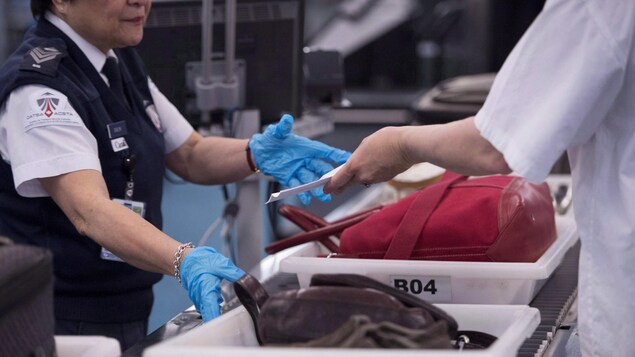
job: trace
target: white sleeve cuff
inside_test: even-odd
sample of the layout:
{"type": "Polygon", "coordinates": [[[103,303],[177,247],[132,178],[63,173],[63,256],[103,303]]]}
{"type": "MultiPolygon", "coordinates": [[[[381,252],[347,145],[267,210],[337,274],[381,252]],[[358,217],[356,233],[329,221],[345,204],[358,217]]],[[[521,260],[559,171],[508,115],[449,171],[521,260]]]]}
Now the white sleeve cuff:
{"type": "Polygon", "coordinates": [[[41,178],[52,177],[71,172],[82,170],[95,170],[101,173],[101,166],[98,157],[91,154],[81,153],[73,153],[49,159],[45,161],[31,162],[21,166],[13,168],[13,172],[16,190],[22,197],[48,197],[49,195],[43,188],[38,179],[41,178]]]}
{"type": "Polygon", "coordinates": [[[535,183],[540,183],[547,177],[550,171],[550,167],[541,162],[535,162],[531,161],[531,155],[527,155],[521,148],[512,141],[512,135],[506,132],[500,127],[493,125],[493,121],[485,119],[488,115],[485,110],[481,110],[476,114],[474,123],[481,135],[493,145],[498,151],[502,153],[508,166],[517,174],[529,181],[535,183]]]}

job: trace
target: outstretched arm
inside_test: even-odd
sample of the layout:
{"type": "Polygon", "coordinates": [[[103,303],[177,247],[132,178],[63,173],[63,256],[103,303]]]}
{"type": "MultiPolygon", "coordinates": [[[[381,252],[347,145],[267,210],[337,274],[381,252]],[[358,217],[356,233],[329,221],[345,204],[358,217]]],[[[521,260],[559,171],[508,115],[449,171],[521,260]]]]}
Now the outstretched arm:
{"type": "Polygon", "coordinates": [[[346,164],[330,181],[324,188],[324,192],[340,192],[345,186],[355,183],[373,183],[387,181],[416,163],[429,162],[456,172],[468,175],[479,175],[505,173],[511,172],[502,154],[497,150],[484,138],[480,134],[474,123],[474,117],[440,125],[389,127],[384,128],[365,138],[360,145],[354,152],[346,164]]]}
{"type": "MultiPolygon", "coordinates": [[[[94,170],[81,170],[58,176],[40,179],[42,185],[80,233],[92,239],[130,264],[141,269],[173,276],[175,253],[181,243],[171,238],[129,209],[111,200],[105,183],[100,173],[94,170]]],[[[204,321],[208,321],[220,315],[220,305],[221,300],[220,283],[223,278],[233,282],[245,273],[228,259],[210,247],[200,247],[195,249],[185,248],[181,262],[180,276],[191,300],[202,315],[204,321]]]]}
{"type": "Polygon", "coordinates": [[[245,150],[248,140],[213,136],[205,137],[194,131],[184,144],[166,156],[167,166],[175,173],[186,180],[199,184],[219,184],[228,183],[240,180],[253,173],[247,163],[245,150]]]}
{"type": "MultiPolygon", "coordinates": [[[[218,137],[203,137],[194,131],[186,142],[166,156],[168,167],[178,175],[189,181],[201,184],[219,184],[240,180],[253,173],[248,163],[246,155],[250,155],[250,161],[265,174],[272,177],[285,186],[292,187],[311,182],[333,169],[332,164],[338,165],[346,162],[351,153],[292,133],[293,117],[285,114],[278,123],[269,125],[263,133],[254,134],[250,140],[218,137]],[[250,152],[245,150],[249,142],[250,152]]],[[[310,191],[314,196],[323,201],[330,201],[330,195],[323,193],[321,187],[310,191]]],[[[304,204],[310,203],[310,195],[304,192],[298,196],[304,204]]]]}

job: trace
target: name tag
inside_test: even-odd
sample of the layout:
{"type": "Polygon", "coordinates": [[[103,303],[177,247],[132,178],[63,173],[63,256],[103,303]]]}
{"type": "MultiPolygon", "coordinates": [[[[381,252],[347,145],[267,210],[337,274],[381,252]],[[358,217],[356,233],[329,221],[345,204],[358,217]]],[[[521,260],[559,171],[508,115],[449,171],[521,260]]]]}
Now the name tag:
{"type": "Polygon", "coordinates": [[[120,204],[136,213],[141,217],[145,217],[145,204],[144,202],[114,198],[112,200],[115,202],[120,204]]]}
{"type": "Polygon", "coordinates": [[[114,152],[117,152],[128,149],[129,147],[124,137],[120,137],[111,140],[112,147],[114,152]]]}
{"type": "MultiPolygon", "coordinates": [[[[143,202],[113,198],[112,200],[130,209],[134,212],[138,214],[143,218],[145,214],[145,203],[143,202]]],[[[100,258],[105,260],[121,262],[125,262],[123,260],[110,251],[103,247],[102,248],[100,254],[100,258]]]]}
{"type": "Polygon", "coordinates": [[[107,125],[108,134],[110,139],[114,139],[122,137],[126,135],[127,135],[127,129],[126,122],[124,121],[121,121],[113,123],[107,125]]]}

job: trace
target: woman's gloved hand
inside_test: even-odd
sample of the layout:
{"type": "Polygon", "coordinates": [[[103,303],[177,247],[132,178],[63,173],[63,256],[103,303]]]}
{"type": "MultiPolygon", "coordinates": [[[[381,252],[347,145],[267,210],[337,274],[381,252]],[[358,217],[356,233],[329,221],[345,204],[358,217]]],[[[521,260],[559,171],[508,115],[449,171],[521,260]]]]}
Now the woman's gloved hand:
{"type": "MultiPolygon", "coordinates": [[[[293,187],[314,181],[334,168],[324,160],[330,161],[339,165],[345,163],[351,153],[292,133],[293,119],[291,115],[285,114],[278,123],[269,125],[263,133],[253,135],[249,144],[256,166],[265,174],[271,176],[281,183],[289,187],[293,187]]],[[[326,202],[330,201],[331,195],[323,193],[322,186],[310,191],[317,198],[326,202]]],[[[308,205],[311,199],[308,193],[303,192],[298,195],[303,204],[308,205]]]]}
{"type": "Polygon", "coordinates": [[[194,249],[183,258],[180,269],[181,281],[197,310],[201,315],[204,322],[208,322],[220,315],[220,304],[222,301],[220,286],[221,279],[225,279],[231,282],[235,281],[245,274],[244,271],[234,265],[231,260],[219,253],[214,249],[210,247],[199,247],[194,249]]]}

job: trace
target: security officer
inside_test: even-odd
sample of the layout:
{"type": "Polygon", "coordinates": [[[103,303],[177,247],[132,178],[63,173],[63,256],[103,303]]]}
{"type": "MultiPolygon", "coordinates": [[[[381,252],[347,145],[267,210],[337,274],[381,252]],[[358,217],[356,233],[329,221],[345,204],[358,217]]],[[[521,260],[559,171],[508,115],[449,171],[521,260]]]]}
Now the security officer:
{"type": "MultiPolygon", "coordinates": [[[[144,23],[151,4],[151,0],[31,0],[31,7],[37,22],[26,34],[22,43],[0,70],[0,221],[0,233],[20,242],[48,248],[54,252],[56,334],[92,334],[116,337],[124,350],[145,336],[153,299],[152,287],[165,273],[180,279],[205,322],[219,315],[220,279],[236,280],[244,272],[212,248],[182,244],[161,232],[162,219],[160,210],[163,174],[166,166],[185,179],[199,184],[219,184],[242,179],[259,169],[288,186],[309,182],[333,168],[322,159],[337,163],[344,163],[350,154],[291,133],[293,119],[289,116],[248,140],[200,136],[149,79],[141,60],[130,47],[142,40],[144,23]]],[[[331,198],[320,191],[312,191],[322,201],[331,198]]],[[[309,195],[301,197],[308,204],[309,195]]]]}
{"type": "MultiPolygon", "coordinates": [[[[514,49],[498,74],[484,106],[475,117],[443,125],[412,128],[385,128],[367,138],[325,188],[326,192],[340,190],[349,182],[371,183],[389,179],[416,162],[427,161],[462,173],[474,175],[515,172],[535,182],[544,180],[555,162],[567,150],[572,168],[574,210],[581,241],[578,312],[579,342],[583,356],[635,356],[635,263],[635,98],[635,0],[549,0],[541,13],[514,49]]],[[[571,355],[579,355],[580,350],[571,349],[571,355]]]]}

